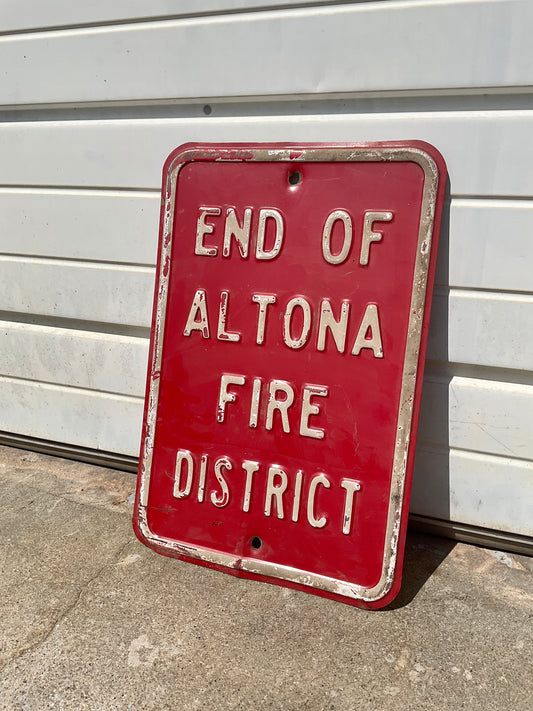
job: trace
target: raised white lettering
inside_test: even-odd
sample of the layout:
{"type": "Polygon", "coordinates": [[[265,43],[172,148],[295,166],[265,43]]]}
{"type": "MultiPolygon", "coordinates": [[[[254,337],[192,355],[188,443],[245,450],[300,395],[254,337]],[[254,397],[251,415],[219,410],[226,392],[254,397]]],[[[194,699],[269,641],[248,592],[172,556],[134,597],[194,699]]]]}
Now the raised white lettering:
{"type": "Polygon", "coordinates": [[[194,329],[201,331],[204,338],[209,338],[209,328],[207,311],[206,292],[202,289],[198,289],[195,294],[189,313],[183,334],[188,337],[194,329]]]}
{"type": "Polygon", "coordinates": [[[221,494],[219,497],[215,491],[211,492],[211,500],[212,504],[219,508],[225,507],[228,503],[230,498],[229,489],[226,481],[222,473],[223,469],[232,470],[232,465],[230,461],[227,457],[221,457],[216,460],[214,469],[215,475],[221,489],[221,494]]]}
{"type": "Polygon", "coordinates": [[[250,504],[253,474],[259,469],[259,464],[260,463],[246,460],[242,462],[242,467],[246,472],[246,480],[245,487],[242,510],[245,512],[249,512],[250,504]]]}
{"type": "Polygon", "coordinates": [[[248,208],[245,209],[242,226],[239,224],[234,208],[228,208],[226,215],[223,248],[223,257],[230,257],[231,236],[235,237],[241,257],[246,258],[248,254],[251,221],[252,215],[252,209],[248,208]]]}
{"type": "Polygon", "coordinates": [[[273,295],[254,294],[252,297],[252,301],[259,304],[257,328],[256,343],[260,346],[264,341],[267,310],[267,305],[276,303],[277,297],[273,295]]]}
{"type": "Polygon", "coordinates": [[[323,473],[320,473],[313,477],[310,485],[307,502],[307,515],[308,521],[314,528],[323,528],[327,522],[327,518],[323,515],[317,519],[315,515],[315,500],[317,487],[321,484],[323,486],[328,489],[332,486],[327,478],[323,473]]]}
{"type": "Polygon", "coordinates": [[[359,263],[364,266],[368,264],[369,260],[370,244],[373,242],[379,242],[382,238],[382,232],[373,232],[373,223],[377,221],[382,222],[390,222],[393,217],[393,213],[388,211],[384,212],[366,211],[364,218],[364,225],[361,246],[360,258],[359,263]]]}
{"type": "Polygon", "coordinates": [[[204,245],[203,239],[204,235],[214,233],[214,225],[205,222],[206,217],[209,215],[217,216],[221,214],[221,209],[218,207],[200,207],[200,214],[197,221],[197,226],[195,248],[195,254],[202,256],[216,256],[218,251],[216,247],[211,247],[204,245]]]}
{"type": "Polygon", "coordinates": [[[302,470],[298,470],[296,474],[295,489],[292,510],[292,514],[291,518],[293,522],[297,522],[299,518],[299,513],[301,493],[302,488],[303,474],[302,470]]]}
{"type": "Polygon", "coordinates": [[[311,385],[305,385],[303,391],[300,424],[300,435],[318,439],[323,439],[325,435],[324,429],[318,428],[310,428],[308,422],[310,416],[320,412],[319,406],[311,403],[311,396],[326,397],[328,393],[328,387],[311,385]]]}
{"type": "Polygon", "coordinates": [[[325,351],[326,333],[328,328],[333,337],[337,349],[340,353],[344,352],[347,330],[348,319],[350,306],[349,302],[343,301],[341,307],[341,313],[338,321],[335,320],[330,303],[328,299],[323,299],[320,308],[319,327],[317,343],[317,350],[321,351],[325,351]]]}
{"type": "Polygon", "coordinates": [[[179,450],[177,453],[175,467],[175,477],[173,491],[173,497],[180,499],[189,496],[192,484],[194,463],[191,453],[185,450],[179,450]],[[181,488],[182,463],[185,462],[187,470],[186,479],[184,488],[181,488]]]}
{"type": "Polygon", "coordinates": [[[266,260],[270,260],[274,258],[280,253],[282,245],[284,233],[284,225],[281,213],[275,209],[265,208],[260,210],[257,235],[256,254],[256,259],[266,260]],[[268,219],[274,220],[276,230],[274,244],[271,250],[265,251],[265,245],[266,227],[268,219]]]}
{"type": "Polygon", "coordinates": [[[346,490],[344,510],[342,524],[342,533],[348,535],[351,530],[354,497],[356,492],[361,489],[360,483],[354,480],[346,479],[342,479],[340,486],[346,490]]]}
{"type": "Polygon", "coordinates": [[[250,428],[256,428],[258,421],[258,414],[260,402],[260,398],[262,382],[260,378],[254,378],[253,383],[253,389],[252,393],[250,414],[249,423],[250,428]]]}
{"type": "Polygon", "coordinates": [[[295,297],[289,301],[285,310],[283,326],[283,338],[287,346],[294,349],[298,349],[304,346],[309,337],[311,325],[311,309],[309,303],[302,297],[295,297]],[[303,320],[302,329],[299,337],[295,340],[291,334],[291,323],[293,312],[296,306],[301,307],[303,314],[303,320]]]}
{"type": "Polygon", "coordinates": [[[363,348],[368,348],[372,350],[375,358],[383,358],[383,352],[381,334],[379,322],[379,318],[377,305],[373,304],[369,304],[366,308],[360,327],[353,345],[352,354],[357,356],[363,348]],[[371,333],[371,337],[367,339],[366,334],[370,328],[371,333]]]}
{"type": "Polygon", "coordinates": [[[273,466],[269,467],[265,503],[265,515],[270,516],[271,514],[272,502],[275,497],[276,501],[276,506],[277,516],[280,520],[284,518],[284,516],[282,496],[286,489],[288,484],[288,480],[287,475],[284,470],[274,464],[273,466]],[[276,477],[282,480],[278,486],[274,486],[274,478],[276,477]]]}
{"type": "Polygon", "coordinates": [[[227,402],[235,402],[236,394],[228,391],[228,385],[244,385],[246,377],[238,375],[224,374],[221,376],[217,411],[217,422],[223,422],[225,417],[225,408],[227,402]]]}
{"type": "Polygon", "coordinates": [[[200,503],[204,501],[205,493],[206,474],[208,461],[208,455],[202,454],[200,462],[200,469],[198,489],[197,495],[197,499],[200,503]]]}
{"type": "Polygon", "coordinates": [[[352,243],[352,221],[350,216],[345,210],[334,210],[327,218],[323,228],[322,247],[323,256],[326,261],[331,264],[338,264],[342,263],[347,259],[352,243]],[[344,236],[342,248],[338,254],[334,255],[331,249],[331,236],[335,222],[339,221],[343,221],[344,229],[344,236]]]}
{"type": "Polygon", "coordinates": [[[222,340],[236,342],[240,341],[240,333],[236,332],[230,332],[226,331],[226,324],[229,296],[229,292],[223,290],[220,295],[219,316],[218,321],[217,336],[218,340],[222,340]]]}
{"type": "Polygon", "coordinates": [[[283,429],[286,433],[290,432],[290,428],[287,410],[292,404],[294,400],[294,392],[290,384],[282,380],[272,380],[269,389],[269,399],[267,408],[266,425],[266,429],[271,430],[273,425],[273,415],[275,410],[279,411],[281,416],[283,429]],[[280,401],[276,398],[279,391],[285,393],[285,399],[280,401]]]}
{"type": "Polygon", "coordinates": [[[178,449],[176,455],[172,495],[177,499],[185,499],[190,495],[198,473],[196,499],[202,506],[211,505],[220,508],[229,506],[247,513],[255,506],[254,513],[259,514],[262,506],[262,513],[268,517],[275,516],[279,519],[289,518],[293,522],[301,521],[317,529],[324,528],[335,515],[337,525],[344,535],[349,535],[354,527],[354,513],[357,503],[356,494],[361,488],[361,484],[356,480],[345,478],[333,483],[324,472],[317,472],[310,478],[309,487],[304,490],[304,473],[302,469],[296,469],[289,473],[285,467],[279,464],[262,464],[258,461],[244,459],[239,463],[245,476],[230,478],[227,473],[232,471],[235,466],[229,456],[221,455],[212,459],[209,454],[200,452],[196,455],[185,449],[178,449]],[[327,489],[336,488],[337,496],[330,496],[319,492],[320,487],[327,489]],[[260,486],[255,486],[257,472],[261,472],[260,486]],[[338,503],[339,495],[343,500],[342,510],[338,503]],[[209,478],[214,474],[213,482],[209,478]]]}

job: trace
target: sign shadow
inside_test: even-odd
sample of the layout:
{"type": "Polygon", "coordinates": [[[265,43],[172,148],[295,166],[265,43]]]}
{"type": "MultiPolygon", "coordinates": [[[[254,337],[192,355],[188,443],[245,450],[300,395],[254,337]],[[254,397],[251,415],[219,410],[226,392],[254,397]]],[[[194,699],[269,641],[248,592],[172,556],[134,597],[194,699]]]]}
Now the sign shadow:
{"type": "Polygon", "coordinates": [[[408,530],[406,541],[402,585],[398,595],[391,604],[384,608],[384,610],[392,610],[399,609],[409,604],[413,600],[453,549],[457,542],[453,540],[427,534],[418,531],[408,530]]]}

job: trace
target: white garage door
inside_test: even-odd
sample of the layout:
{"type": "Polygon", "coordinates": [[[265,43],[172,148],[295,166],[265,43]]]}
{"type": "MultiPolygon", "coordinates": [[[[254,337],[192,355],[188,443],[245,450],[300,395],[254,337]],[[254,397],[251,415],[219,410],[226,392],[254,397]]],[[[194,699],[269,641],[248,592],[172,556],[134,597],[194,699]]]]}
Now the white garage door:
{"type": "Polygon", "coordinates": [[[164,159],[173,148],[187,141],[346,141],[421,139],[434,143],[448,162],[451,195],[442,235],[423,400],[412,509],[415,519],[462,534],[507,537],[510,546],[531,544],[533,532],[533,106],[532,3],[525,0],[421,0],[381,2],[271,2],[267,7],[258,0],[104,1],[85,3],[4,0],[0,14],[0,425],[4,441],[69,447],[81,457],[98,450],[106,461],[129,466],[138,456],[156,250],[160,175],[164,159]]]}

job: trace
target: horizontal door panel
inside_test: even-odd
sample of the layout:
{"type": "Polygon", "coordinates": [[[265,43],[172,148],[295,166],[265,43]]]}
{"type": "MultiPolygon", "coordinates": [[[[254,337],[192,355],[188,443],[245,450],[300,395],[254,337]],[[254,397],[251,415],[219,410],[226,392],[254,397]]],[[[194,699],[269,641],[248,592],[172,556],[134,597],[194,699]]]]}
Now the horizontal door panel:
{"type": "Polygon", "coordinates": [[[59,260],[27,259],[0,257],[0,303],[5,311],[53,317],[145,327],[150,326],[155,270],[150,267],[145,268],[59,260]]]}
{"type": "Polygon", "coordinates": [[[424,383],[418,440],[422,442],[504,456],[533,460],[533,386],[454,376],[450,379],[426,376],[424,383]]]}
{"type": "Polygon", "coordinates": [[[148,339],[29,324],[0,321],[0,367],[2,375],[49,383],[62,384],[82,388],[143,397],[148,357],[148,339]]]}
{"type": "Polygon", "coordinates": [[[0,101],[3,105],[165,99],[228,96],[258,96],[452,89],[478,87],[519,87],[531,85],[530,27],[533,23],[533,4],[517,0],[488,0],[484,2],[363,3],[189,19],[119,25],[0,38],[0,64],[3,68],[0,101]]]}
{"type": "Polygon", "coordinates": [[[55,27],[148,19],[164,16],[179,16],[200,15],[212,12],[216,13],[245,11],[259,7],[265,9],[308,4],[308,0],[271,0],[267,3],[263,0],[178,0],[150,0],[150,4],[143,0],[93,0],[89,3],[74,3],[69,0],[47,0],[45,5],[39,0],[29,0],[22,5],[16,0],[3,0],[0,12],[1,27],[3,32],[55,27]]]}
{"type": "Polygon", "coordinates": [[[192,141],[216,142],[247,141],[352,142],[409,139],[415,138],[433,143],[447,160],[452,194],[464,196],[533,196],[533,143],[530,139],[533,128],[533,111],[508,111],[483,112],[472,111],[339,114],[218,117],[159,119],[133,119],[61,121],[19,121],[0,124],[2,159],[0,163],[0,185],[132,188],[160,188],[163,163],[170,152],[181,144],[192,141]]]}
{"type": "Polygon", "coordinates": [[[0,430],[32,437],[138,457],[140,449],[143,402],[142,398],[134,398],[122,395],[108,394],[55,385],[17,380],[0,376],[0,399],[3,404],[0,410],[0,430]]]}
{"type": "Polygon", "coordinates": [[[533,296],[529,295],[476,291],[464,291],[452,289],[448,293],[438,289],[434,296],[427,354],[428,359],[486,366],[523,370],[533,370],[533,296]]]}
{"type": "Polygon", "coordinates": [[[412,513],[533,537],[533,521],[531,515],[533,508],[533,463],[509,458],[452,450],[433,450],[420,447],[417,453],[410,509],[412,513]]]}
{"type": "Polygon", "coordinates": [[[122,191],[94,191],[15,189],[0,189],[0,249],[5,253],[42,257],[47,257],[154,265],[156,260],[160,197],[158,193],[129,193],[122,191]]]}
{"type": "Polygon", "coordinates": [[[533,292],[533,240],[528,236],[533,234],[533,202],[526,200],[476,200],[456,199],[451,202],[448,221],[445,217],[438,258],[436,280],[438,284],[467,288],[533,292]]]}

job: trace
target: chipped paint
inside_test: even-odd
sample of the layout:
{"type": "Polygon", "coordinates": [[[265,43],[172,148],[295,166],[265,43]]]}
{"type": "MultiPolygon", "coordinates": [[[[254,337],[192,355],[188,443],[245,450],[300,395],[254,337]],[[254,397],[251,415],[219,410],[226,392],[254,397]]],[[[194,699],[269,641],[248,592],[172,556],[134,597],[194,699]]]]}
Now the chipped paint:
{"type": "Polygon", "coordinates": [[[141,477],[139,492],[139,505],[146,508],[148,500],[148,493],[152,461],[158,398],[164,328],[168,293],[168,273],[164,274],[164,267],[171,256],[174,195],[178,173],[183,164],[180,164],[175,171],[170,171],[165,193],[165,204],[163,228],[163,237],[161,241],[161,252],[159,262],[160,276],[153,330],[153,347],[147,411],[145,418],[145,426],[143,446],[143,456],[140,467],[141,477]]]}

